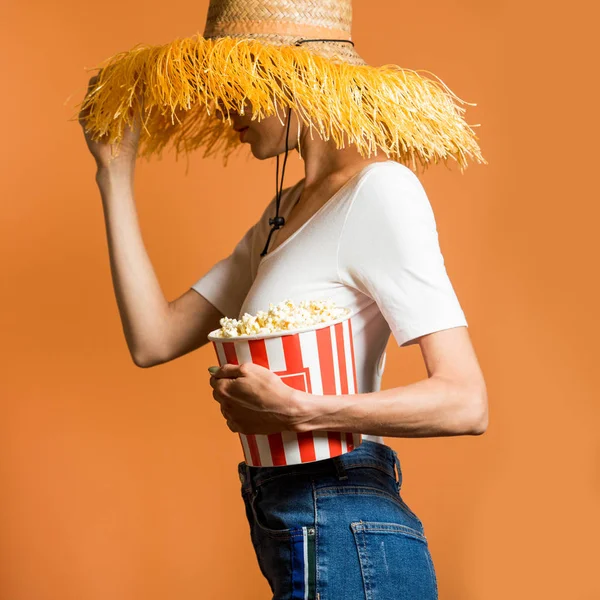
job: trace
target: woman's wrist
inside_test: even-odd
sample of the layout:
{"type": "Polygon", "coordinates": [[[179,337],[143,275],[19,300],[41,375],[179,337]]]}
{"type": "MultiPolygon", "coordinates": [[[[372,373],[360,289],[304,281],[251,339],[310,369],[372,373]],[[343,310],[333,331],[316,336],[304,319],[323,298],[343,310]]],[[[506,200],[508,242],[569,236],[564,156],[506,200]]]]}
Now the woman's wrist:
{"type": "Polygon", "coordinates": [[[127,168],[125,165],[121,166],[112,165],[109,167],[98,167],[96,174],[96,180],[102,199],[103,204],[107,205],[111,205],[114,199],[118,198],[121,204],[126,197],[133,200],[134,188],[134,172],[133,168],[127,168]]]}
{"type": "Polygon", "coordinates": [[[114,161],[108,165],[98,165],[96,172],[96,181],[99,183],[118,181],[127,181],[133,178],[135,170],[135,161],[114,161]]]}
{"type": "Polygon", "coordinates": [[[292,395],[292,402],[294,406],[294,418],[295,422],[293,431],[300,432],[312,431],[311,422],[319,416],[321,412],[321,405],[322,397],[298,390],[294,389],[292,395]]]}

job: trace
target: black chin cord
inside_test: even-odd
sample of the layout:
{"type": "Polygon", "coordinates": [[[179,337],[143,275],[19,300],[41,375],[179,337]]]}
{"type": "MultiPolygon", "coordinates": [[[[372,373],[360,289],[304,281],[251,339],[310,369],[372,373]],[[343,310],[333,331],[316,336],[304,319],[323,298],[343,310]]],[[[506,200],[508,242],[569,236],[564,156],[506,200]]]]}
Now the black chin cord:
{"type": "MultiPolygon", "coordinates": [[[[276,170],[276,214],[275,218],[269,218],[269,224],[272,227],[270,231],[263,251],[260,256],[262,257],[267,255],[269,245],[273,232],[281,228],[285,223],[285,218],[279,215],[280,204],[284,178],[284,173],[288,155],[288,139],[290,127],[291,115],[291,108],[289,108],[286,135],[286,147],[282,170],[281,181],[281,185],[279,182],[279,154],[276,158],[277,163],[276,170]]],[[[346,42],[354,46],[354,42],[350,40],[336,39],[298,39],[294,45],[299,46],[303,43],[308,42],[346,42]]]]}
{"type": "Polygon", "coordinates": [[[291,115],[291,107],[288,110],[288,117],[286,133],[286,147],[282,170],[281,183],[279,183],[279,155],[277,155],[276,160],[276,214],[275,218],[270,218],[268,223],[272,226],[263,251],[261,257],[267,255],[268,248],[273,232],[281,228],[285,223],[285,218],[279,215],[280,205],[283,186],[285,167],[287,160],[289,148],[288,147],[288,139],[290,127],[291,115]]]}

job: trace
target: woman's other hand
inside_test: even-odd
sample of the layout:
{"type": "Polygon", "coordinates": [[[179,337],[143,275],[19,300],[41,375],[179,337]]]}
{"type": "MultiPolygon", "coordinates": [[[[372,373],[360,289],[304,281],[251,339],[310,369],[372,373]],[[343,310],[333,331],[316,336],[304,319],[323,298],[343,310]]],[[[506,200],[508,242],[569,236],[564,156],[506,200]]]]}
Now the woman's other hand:
{"type": "Polygon", "coordinates": [[[298,396],[301,393],[284,384],[280,377],[264,367],[251,363],[239,365],[227,364],[220,368],[211,368],[210,384],[213,389],[213,398],[221,404],[221,411],[231,431],[246,434],[267,434],[285,431],[295,431],[298,424],[306,420],[306,401],[298,396]]]}

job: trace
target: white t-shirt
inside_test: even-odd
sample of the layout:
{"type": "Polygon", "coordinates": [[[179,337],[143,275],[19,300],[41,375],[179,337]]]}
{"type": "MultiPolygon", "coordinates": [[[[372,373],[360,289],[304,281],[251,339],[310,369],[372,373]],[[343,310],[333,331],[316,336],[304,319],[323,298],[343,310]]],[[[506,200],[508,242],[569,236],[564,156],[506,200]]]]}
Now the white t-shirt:
{"type": "MultiPolygon", "coordinates": [[[[408,167],[391,160],[367,165],[342,186],[310,219],[266,256],[261,256],[270,228],[268,221],[275,213],[275,197],[270,203],[257,223],[249,229],[231,254],[213,266],[192,288],[202,295],[226,316],[238,318],[246,312],[252,315],[284,300],[332,299],[339,306],[353,309],[352,326],[354,337],[358,393],[379,391],[385,362],[385,349],[391,333],[400,347],[416,343],[417,337],[441,330],[468,325],[446,270],[439,244],[434,213],[420,180],[408,167]]],[[[287,217],[300,194],[304,183],[303,179],[282,192],[280,215],[287,217]]],[[[382,436],[363,434],[365,439],[385,444],[382,436]]]]}

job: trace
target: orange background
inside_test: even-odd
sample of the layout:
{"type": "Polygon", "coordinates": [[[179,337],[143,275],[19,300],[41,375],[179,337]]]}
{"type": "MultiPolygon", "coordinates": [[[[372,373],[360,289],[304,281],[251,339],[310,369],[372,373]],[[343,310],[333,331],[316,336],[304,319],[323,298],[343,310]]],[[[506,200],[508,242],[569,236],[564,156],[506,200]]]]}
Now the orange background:
{"type": "MultiPolygon", "coordinates": [[[[137,369],[128,353],[113,292],[101,202],[94,179],[95,166],[77,121],[69,122],[93,72],[84,70],[139,42],[161,44],[204,28],[207,1],[157,2],[12,2],[2,6],[2,211],[0,243],[3,258],[0,369],[0,598],[8,600],[149,600],[207,598],[265,600],[270,594],[253,555],[235,468],[242,457],[238,437],[228,430],[210,391],[206,367],[216,363],[211,346],[154,369],[137,369]]],[[[436,213],[446,265],[469,322],[469,330],[488,384],[491,423],[483,437],[386,438],[400,455],[404,476],[403,497],[424,521],[443,600],[550,599],[589,600],[600,598],[597,541],[599,534],[599,404],[593,367],[598,358],[598,270],[597,145],[595,80],[597,41],[592,3],[441,1],[423,3],[355,0],[354,38],[359,51],[372,65],[390,63],[434,72],[473,107],[467,107],[466,120],[476,128],[488,166],[473,165],[463,174],[437,166],[421,177],[436,213]]],[[[140,161],[136,173],[136,201],[146,246],[167,299],[174,300],[229,251],[273,196],[275,159],[259,161],[243,153],[223,167],[220,159],[191,156],[188,176],[185,162],[167,151],[162,160],[140,161]]],[[[427,376],[418,345],[399,350],[391,339],[384,387],[400,386],[427,376]]],[[[292,152],[286,171],[286,186],[302,177],[302,161],[292,152]]]]}

